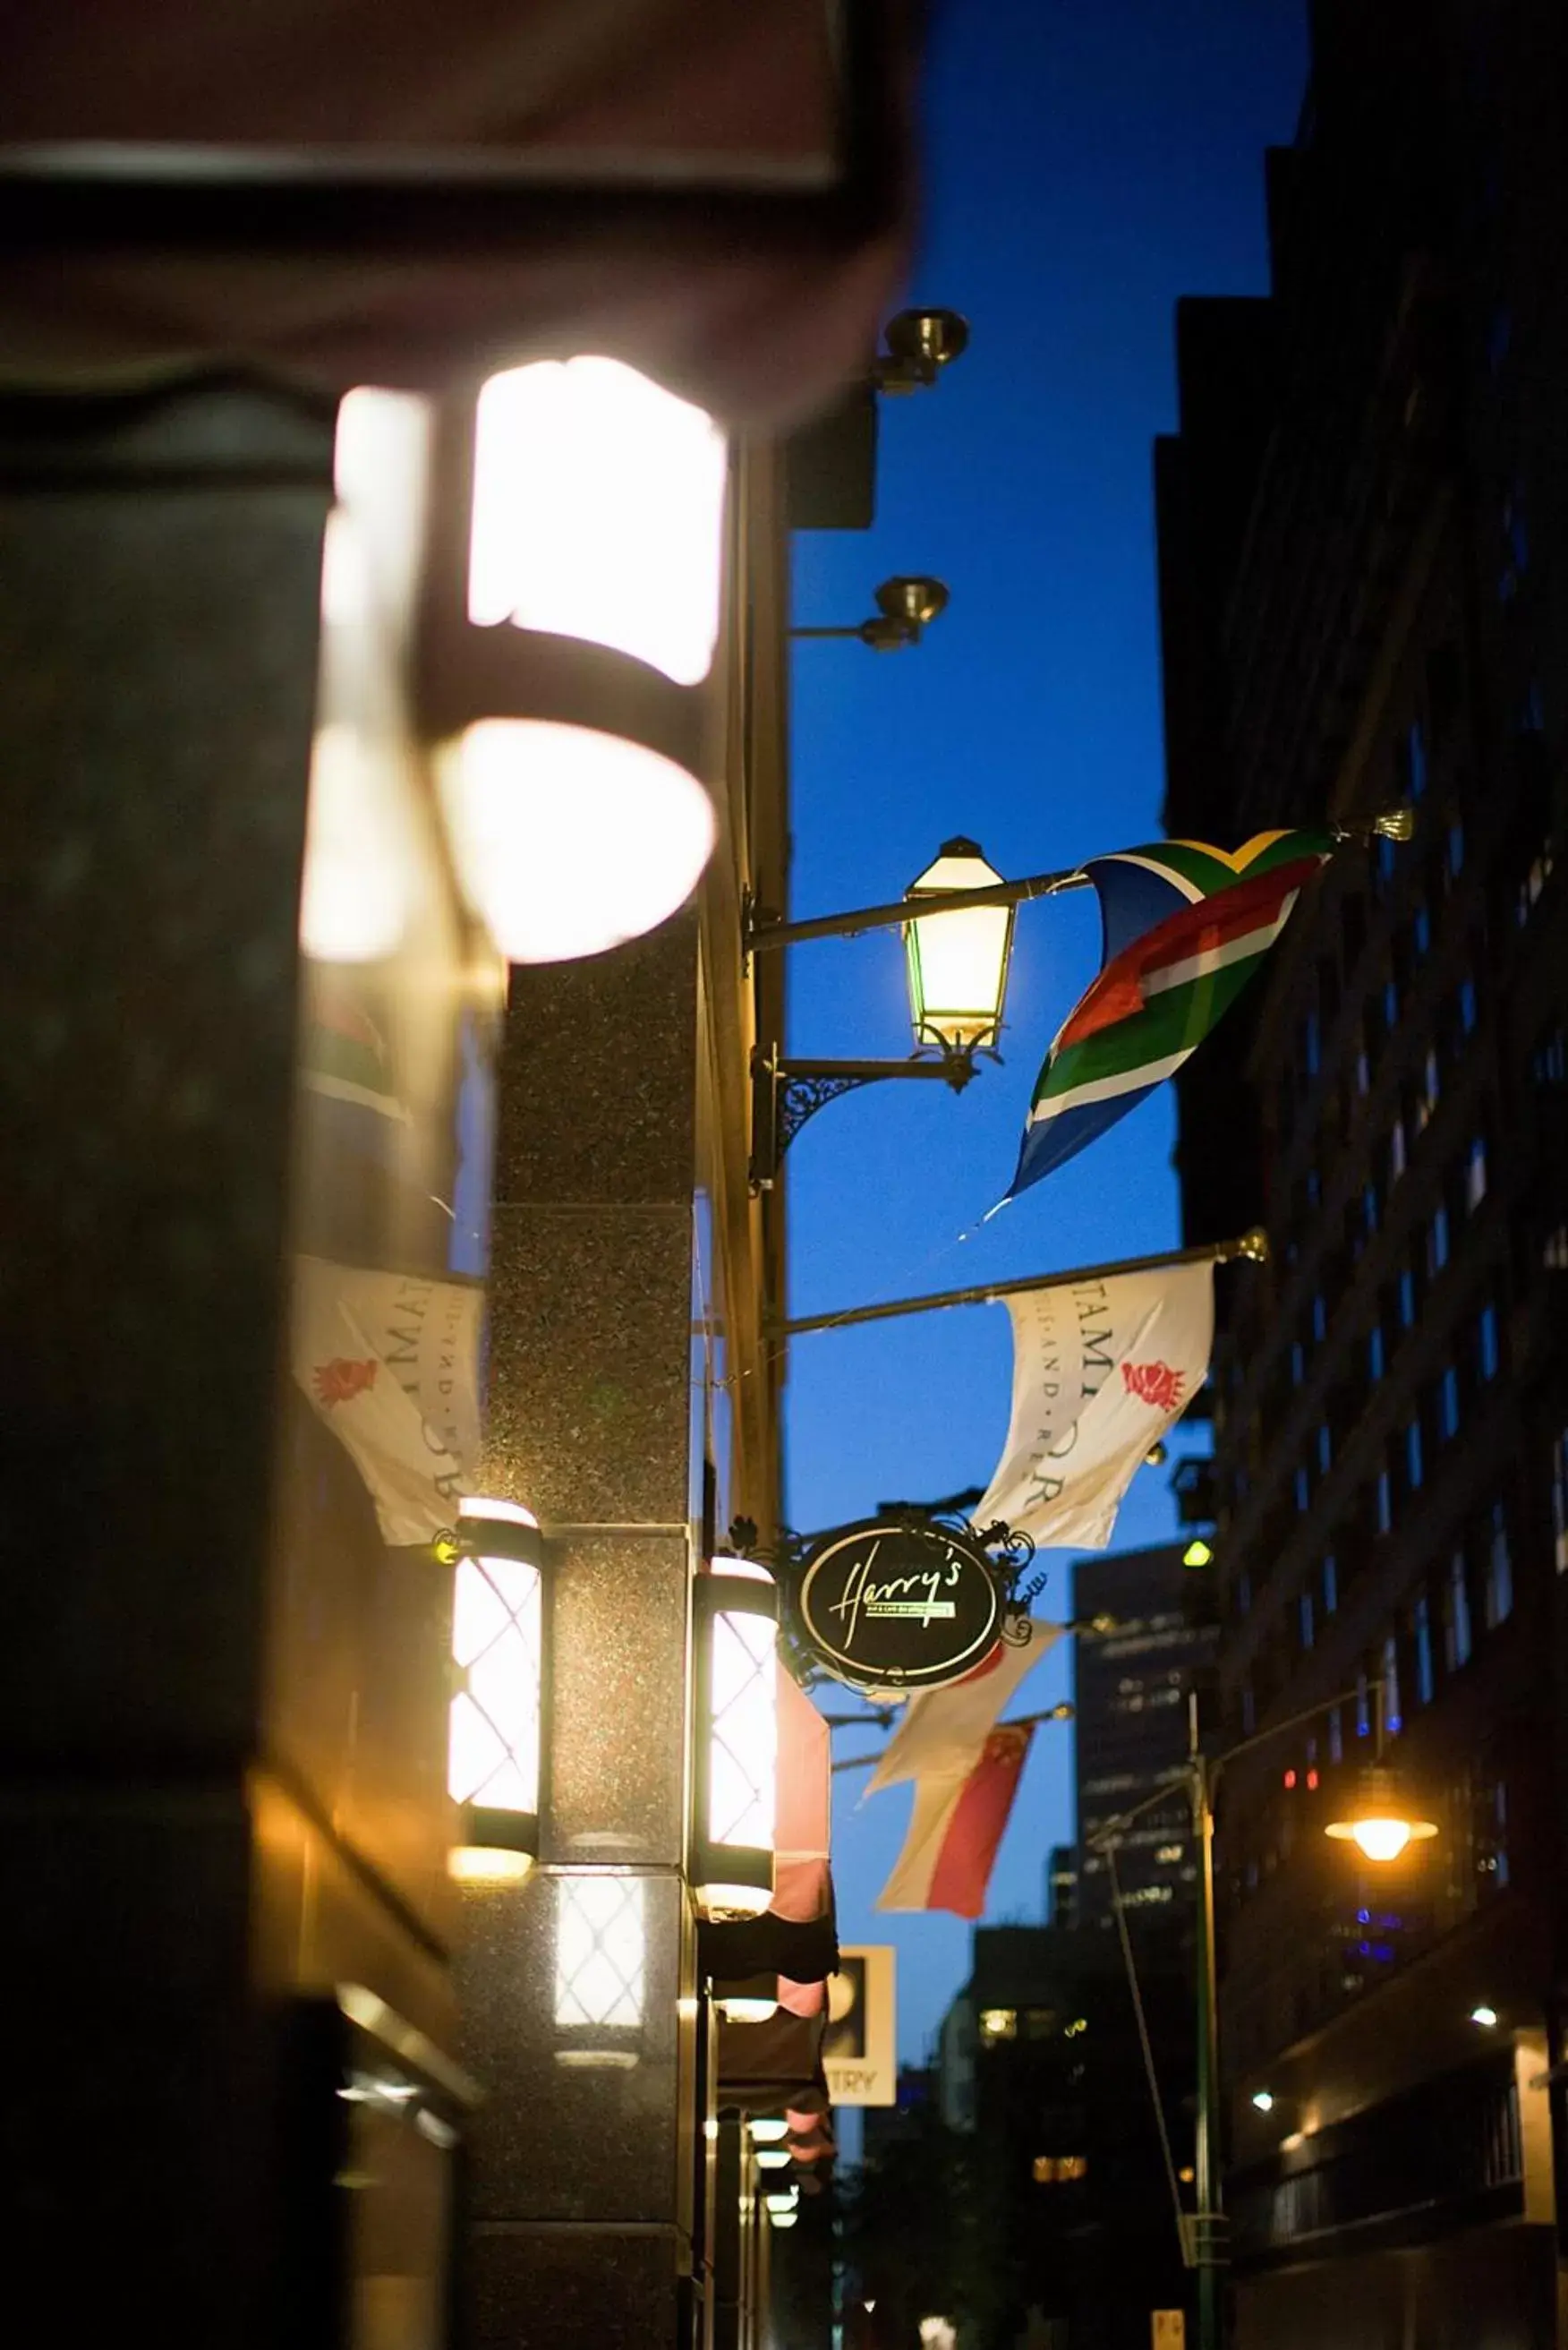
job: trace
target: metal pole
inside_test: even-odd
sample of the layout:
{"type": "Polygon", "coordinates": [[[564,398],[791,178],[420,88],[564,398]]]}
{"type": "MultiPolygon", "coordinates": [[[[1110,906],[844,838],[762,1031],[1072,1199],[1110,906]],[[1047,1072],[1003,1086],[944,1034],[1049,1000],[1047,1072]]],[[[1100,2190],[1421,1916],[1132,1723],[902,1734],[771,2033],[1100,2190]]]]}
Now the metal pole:
{"type": "Polygon", "coordinates": [[[1193,2221],[1193,2260],[1198,2272],[1198,2350],[1222,2350],[1225,2230],[1220,2167],[1220,2119],[1213,1862],[1214,1821],[1210,1765],[1199,1744],[1197,1694],[1189,1695],[1189,1769],[1194,1835],[1199,1859],[1197,1967],[1197,2103],[1195,2158],[1196,2211],[1193,2221]]]}
{"type": "Polygon", "coordinates": [[[1225,1263],[1240,1259],[1266,1263],[1269,1253],[1267,1234],[1259,1227],[1231,1241],[980,1285],[848,1309],[842,1312],[784,1320],[769,1326],[775,1336],[794,1336],[823,1329],[855,1326],[954,1306],[986,1303],[1065,1284],[1083,1284],[1132,1274],[1207,1263],[1225,1263]]]}
{"type": "Polygon", "coordinates": [[[936,892],[841,914],[786,922],[753,912],[747,923],[743,945],[748,952],[787,946],[803,941],[831,936],[852,936],[875,928],[904,925],[913,919],[968,910],[1007,906],[1089,885],[1090,877],[1079,869],[1070,869],[963,891],[936,892]]]}

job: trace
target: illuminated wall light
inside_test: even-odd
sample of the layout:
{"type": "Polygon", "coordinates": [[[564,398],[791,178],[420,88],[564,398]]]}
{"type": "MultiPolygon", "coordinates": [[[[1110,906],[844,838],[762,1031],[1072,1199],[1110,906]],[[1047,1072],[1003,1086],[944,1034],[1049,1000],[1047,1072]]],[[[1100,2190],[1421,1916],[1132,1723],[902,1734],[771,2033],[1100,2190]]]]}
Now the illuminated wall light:
{"type": "Polygon", "coordinates": [[[452,1875],[471,1881],[521,1877],[537,1856],[545,1677],[545,1544],[533,1513],[516,1503],[471,1497],[461,1503],[453,1607],[452,1659],[459,1683],[451,1700],[448,1791],[461,1808],[458,1844],[450,1859],[452,1875]]]}
{"type": "Polygon", "coordinates": [[[679,685],[699,684],[710,672],[719,629],[727,458],[725,441],[711,417],[617,359],[585,355],[564,362],[539,362],[494,376],[483,387],[476,411],[469,616],[482,627],[503,622],[588,640],[643,660],[679,685]]]}
{"type": "Polygon", "coordinates": [[[916,1045],[971,1048],[995,1047],[1002,1025],[1015,914],[1014,907],[972,908],[940,914],[938,910],[942,894],[992,888],[1003,880],[973,842],[960,837],[945,843],[937,859],[911,883],[905,895],[909,900],[931,899],[932,910],[905,924],[909,993],[916,1045]]]}
{"type": "Polygon", "coordinates": [[[770,2186],[764,2188],[762,2199],[765,2207],[771,2214],[794,2211],[798,2205],[799,2192],[797,2186],[792,2185],[786,2187],[770,2186]]]}
{"type": "Polygon", "coordinates": [[[452,424],[462,439],[446,449],[464,536],[456,546],[443,498],[432,510],[423,713],[455,865],[464,894],[511,962],[545,962],[597,953],[656,927],[688,898],[712,852],[717,817],[701,777],[710,722],[694,692],[711,672],[721,620],[728,448],[711,418],[616,359],[587,355],[530,365],[495,376],[452,424]]]}
{"type": "Polygon", "coordinates": [[[781,2116],[757,2116],[748,2119],[747,2127],[753,2143],[760,2146],[775,2144],[785,2138],[789,2133],[788,2119],[781,2116]]]}
{"type": "Polygon", "coordinates": [[[726,1557],[693,1582],[696,1742],[691,1876],[699,1906],[707,1917],[761,1915],[773,1894],[777,1752],[776,1677],[777,1593],[771,1574],[753,1563],[726,1557]]]}
{"type": "Polygon", "coordinates": [[[559,2040],[556,2061],[568,2064],[633,2067],[638,2062],[644,2015],[646,1960],[645,1889],[641,1877],[606,1873],[558,1877],[554,2015],[559,2040]]]}
{"type": "Polygon", "coordinates": [[[1499,2022],[1498,2011],[1487,2004],[1480,2004],[1472,2009],[1469,2019],[1475,2024],[1483,2029],[1494,2029],[1499,2022]]]}
{"type": "Polygon", "coordinates": [[[769,2210],[770,2224],[775,2229],[787,2231],[798,2223],[798,2212],[792,2208],[784,2210],[769,2210]]]}
{"type": "Polygon", "coordinates": [[[754,2148],[754,2158],[760,2168],[765,2170],[784,2168],[788,2166],[793,2158],[788,2148],[782,2146],[763,2146],[754,2148]]]}
{"type": "Polygon", "coordinates": [[[1272,2092],[1265,2088],[1262,2088],[1252,2093],[1251,2100],[1253,2106],[1261,2113],[1269,2113],[1272,2108],[1275,2101],[1272,2092]]]}
{"type": "Polygon", "coordinates": [[[714,2003],[727,2021],[735,2023],[759,2023],[770,2021],[777,2011],[777,1975],[764,1973],[732,1981],[716,1982],[713,1987],[714,2003]]]}

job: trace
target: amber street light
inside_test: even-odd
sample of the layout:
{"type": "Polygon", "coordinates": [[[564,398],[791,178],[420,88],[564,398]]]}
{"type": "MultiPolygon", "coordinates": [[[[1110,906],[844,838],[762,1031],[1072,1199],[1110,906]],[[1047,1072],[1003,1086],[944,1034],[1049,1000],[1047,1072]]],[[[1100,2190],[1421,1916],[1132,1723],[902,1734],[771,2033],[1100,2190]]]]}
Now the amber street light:
{"type": "Polygon", "coordinates": [[[1428,1840],[1438,1835],[1438,1824],[1417,1814],[1396,1772],[1384,1759],[1384,1686],[1380,1679],[1373,1684],[1376,1731],[1374,1759],[1359,1774],[1355,1794],[1345,1815],[1326,1825],[1324,1834],[1333,1840],[1354,1842],[1366,1859],[1380,1866],[1398,1859],[1411,1842],[1428,1840]]]}

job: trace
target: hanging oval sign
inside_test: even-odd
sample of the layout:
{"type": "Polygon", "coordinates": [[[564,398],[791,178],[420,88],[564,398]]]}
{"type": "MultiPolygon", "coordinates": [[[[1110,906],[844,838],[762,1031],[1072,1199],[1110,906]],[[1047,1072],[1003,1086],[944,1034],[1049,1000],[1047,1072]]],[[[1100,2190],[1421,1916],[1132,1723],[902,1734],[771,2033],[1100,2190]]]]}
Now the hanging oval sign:
{"type": "Polygon", "coordinates": [[[973,1538],[942,1524],[871,1520],[835,1529],[817,1542],[805,1558],[796,1603],[805,1639],[826,1669],[841,1680],[867,1691],[897,1692],[940,1686],[961,1678],[983,1659],[1002,1635],[1004,1603],[1000,1571],[973,1538]]]}

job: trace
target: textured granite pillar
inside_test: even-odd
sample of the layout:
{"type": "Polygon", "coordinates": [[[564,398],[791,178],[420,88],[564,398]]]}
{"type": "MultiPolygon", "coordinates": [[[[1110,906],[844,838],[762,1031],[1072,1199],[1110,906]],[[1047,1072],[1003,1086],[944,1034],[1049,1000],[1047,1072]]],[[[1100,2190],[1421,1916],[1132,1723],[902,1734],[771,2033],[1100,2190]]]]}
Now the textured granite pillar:
{"type": "Polygon", "coordinates": [[[690,1355],[697,962],[695,919],[687,913],[649,938],[588,962],[514,972],[503,1064],[492,1247],[486,1486],[529,1505],[555,1537],[553,1666],[540,1866],[520,1886],[467,1887],[460,1972],[464,2063],[487,2088],[472,2162],[472,2303],[475,2350],[524,2350],[573,2340],[641,2350],[690,2339],[696,2122],[693,1929],[682,1871],[687,1769],[687,1659],[692,1486],[690,1355]],[[597,2037],[571,2030],[557,1984],[562,1908],[596,1872],[611,1872],[640,1902],[646,1947],[637,2022],[597,2037]]]}

